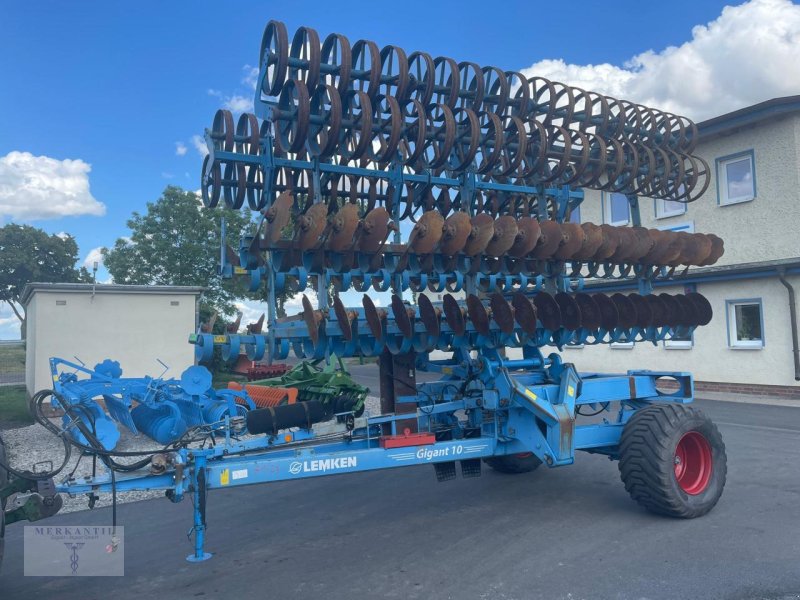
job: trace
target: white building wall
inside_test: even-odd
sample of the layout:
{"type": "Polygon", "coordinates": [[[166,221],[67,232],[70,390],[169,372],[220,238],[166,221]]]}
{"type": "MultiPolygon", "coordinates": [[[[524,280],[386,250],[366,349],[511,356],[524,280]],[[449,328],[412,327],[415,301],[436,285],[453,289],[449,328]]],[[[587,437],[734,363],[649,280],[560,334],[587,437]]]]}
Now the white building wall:
{"type": "Polygon", "coordinates": [[[183,370],[194,363],[194,346],[188,343],[188,337],[195,329],[195,297],[192,293],[105,292],[98,285],[98,291],[93,297],[90,291],[34,291],[28,305],[26,384],[28,393],[32,394],[39,390],[52,387],[49,366],[49,357],[59,357],[75,362],[76,356],[90,368],[107,357],[120,362],[124,376],[159,375],[163,370],[156,358],[171,367],[165,376],[178,378],[183,370]]]}

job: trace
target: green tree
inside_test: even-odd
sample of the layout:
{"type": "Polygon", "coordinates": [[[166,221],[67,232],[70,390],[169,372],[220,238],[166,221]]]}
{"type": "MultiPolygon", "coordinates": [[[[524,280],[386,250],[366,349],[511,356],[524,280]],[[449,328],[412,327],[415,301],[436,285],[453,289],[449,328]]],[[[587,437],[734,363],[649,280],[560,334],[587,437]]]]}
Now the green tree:
{"type": "Polygon", "coordinates": [[[155,203],[148,203],[145,214],[133,213],[127,224],[131,232],[130,238],[118,238],[113,248],[102,250],[105,265],[116,283],[147,285],[151,284],[201,286],[206,288],[200,303],[201,319],[205,320],[214,311],[228,316],[234,312],[233,301],[245,297],[264,299],[264,291],[249,293],[245,278],[224,279],[219,275],[220,237],[221,217],[225,217],[227,242],[235,248],[242,233],[252,233],[254,226],[248,210],[205,209],[196,194],[170,185],[155,203]]]}
{"type": "Polygon", "coordinates": [[[0,229],[0,301],[8,304],[21,323],[23,336],[25,331],[25,310],[19,300],[26,284],[30,282],[90,282],[92,277],[84,267],[76,268],[78,257],[78,247],[74,238],[69,235],[62,236],[49,234],[42,230],[28,225],[9,223],[0,229]]]}

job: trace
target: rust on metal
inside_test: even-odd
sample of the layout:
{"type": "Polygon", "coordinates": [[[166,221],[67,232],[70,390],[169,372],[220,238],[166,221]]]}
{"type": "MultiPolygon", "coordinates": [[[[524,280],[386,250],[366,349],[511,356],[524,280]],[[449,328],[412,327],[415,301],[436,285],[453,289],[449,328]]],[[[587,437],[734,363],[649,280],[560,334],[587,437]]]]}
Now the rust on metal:
{"type": "Polygon", "coordinates": [[[521,217],[517,222],[518,231],[515,238],[514,242],[508,252],[509,256],[521,258],[529,254],[535,248],[540,236],[540,227],[538,221],[531,217],[521,217]]]}
{"type": "Polygon", "coordinates": [[[551,294],[544,292],[539,292],[534,296],[533,301],[536,308],[536,313],[544,328],[551,331],[559,329],[562,325],[562,317],[559,305],[551,294]]]}
{"type": "Polygon", "coordinates": [[[535,304],[526,296],[521,292],[516,292],[512,298],[512,303],[514,310],[514,318],[526,334],[531,335],[535,334],[537,326],[537,314],[535,304]]]}
{"type": "Polygon", "coordinates": [[[637,314],[634,305],[628,297],[620,293],[616,293],[610,296],[617,309],[619,317],[618,323],[620,327],[628,329],[635,326],[637,321],[637,314]]]}
{"type": "Polygon", "coordinates": [[[439,251],[446,256],[452,256],[458,253],[463,249],[472,230],[471,218],[466,212],[457,211],[446,218],[443,228],[443,233],[439,248],[439,251]]]}
{"type": "Polygon", "coordinates": [[[313,345],[316,346],[319,340],[319,334],[323,318],[322,312],[314,309],[308,297],[304,294],[302,298],[303,316],[309,335],[313,345]]]}
{"type": "Polygon", "coordinates": [[[430,335],[438,338],[440,331],[440,310],[434,307],[429,297],[425,294],[419,294],[417,297],[417,302],[420,314],[420,318],[425,328],[426,332],[430,335]]]}
{"type": "Polygon", "coordinates": [[[619,313],[616,304],[605,294],[597,293],[592,295],[592,297],[599,309],[602,328],[609,331],[615,329],[619,324],[619,313]]]}
{"type": "Polygon", "coordinates": [[[490,328],[489,313],[481,300],[475,294],[469,294],[466,299],[467,309],[469,318],[478,333],[485,336],[490,335],[490,328]]]}
{"type": "Polygon", "coordinates": [[[297,245],[302,250],[308,250],[314,248],[319,245],[321,236],[327,225],[327,217],[328,207],[324,204],[313,204],[306,212],[297,219],[297,245]]]}
{"type": "Polygon", "coordinates": [[[280,194],[270,208],[264,211],[265,221],[265,228],[264,239],[268,246],[272,246],[281,238],[283,229],[288,225],[291,215],[291,211],[293,203],[293,198],[291,193],[287,191],[280,194]]]}
{"type": "Polygon", "coordinates": [[[505,299],[501,293],[495,291],[490,298],[490,305],[492,318],[499,327],[502,333],[507,334],[511,334],[514,329],[514,310],[509,302],[505,299]]]}
{"type": "Polygon", "coordinates": [[[413,309],[406,305],[401,296],[393,293],[391,300],[391,307],[394,320],[403,337],[409,339],[413,337],[414,322],[413,324],[414,313],[413,309]]]}
{"type": "Polygon", "coordinates": [[[358,242],[358,247],[360,251],[368,254],[372,254],[378,252],[384,243],[389,233],[389,226],[390,216],[387,210],[383,207],[377,207],[367,213],[361,223],[360,234],[358,242]]]}
{"type": "Polygon", "coordinates": [[[602,324],[602,318],[600,308],[591,295],[584,293],[576,293],[575,300],[579,309],[581,318],[581,327],[593,330],[599,328],[602,324]]]}
{"type": "Polygon", "coordinates": [[[464,254],[468,256],[474,256],[483,252],[490,241],[494,233],[494,219],[489,215],[485,213],[480,213],[471,218],[472,229],[463,250],[464,254]]]}
{"type": "Polygon", "coordinates": [[[334,297],[333,304],[334,312],[340,329],[345,340],[349,341],[353,338],[352,325],[353,321],[357,318],[357,313],[354,311],[348,311],[344,306],[339,296],[338,295],[334,297]]]}
{"type": "Polygon", "coordinates": [[[547,259],[551,258],[561,245],[563,239],[560,225],[554,221],[546,220],[540,222],[540,236],[537,245],[530,254],[531,257],[541,259],[547,259]]]}
{"type": "Polygon", "coordinates": [[[327,248],[337,252],[341,252],[351,249],[355,241],[355,234],[359,224],[358,206],[351,203],[346,203],[330,218],[331,232],[326,243],[327,248]]]}
{"type": "Polygon", "coordinates": [[[644,298],[650,309],[652,316],[651,325],[657,327],[662,327],[668,325],[668,320],[669,312],[663,301],[659,296],[652,294],[644,295],[644,298]]]}
{"type": "Polygon", "coordinates": [[[574,330],[581,327],[582,319],[580,309],[575,299],[572,295],[564,292],[558,292],[555,296],[555,300],[558,304],[561,315],[561,326],[569,330],[574,330]]]}
{"type": "Polygon", "coordinates": [[[410,234],[408,246],[409,250],[417,254],[430,254],[442,238],[443,232],[444,219],[439,211],[433,210],[424,213],[414,226],[410,234]]]}
{"type": "Polygon", "coordinates": [[[584,234],[584,240],[580,249],[574,253],[572,258],[576,260],[587,260],[593,257],[604,241],[601,228],[594,224],[589,222],[581,224],[584,234]]]}
{"type": "Polygon", "coordinates": [[[504,255],[511,247],[514,244],[518,231],[516,220],[514,217],[506,215],[499,218],[495,221],[493,235],[485,250],[487,255],[497,257],[504,255]]]}
{"type": "Polygon", "coordinates": [[[553,253],[553,258],[560,260],[567,260],[573,257],[574,254],[580,250],[583,245],[586,236],[582,227],[576,223],[564,223],[560,225],[563,244],[553,253]]]}
{"type": "Polygon", "coordinates": [[[464,317],[464,312],[455,297],[450,294],[445,294],[443,298],[443,308],[446,322],[453,331],[456,336],[463,336],[466,330],[466,323],[464,317]]]}
{"type": "Polygon", "coordinates": [[[385,338],[383,323],[385,321],[387,313],[384,309],[377,309],[370,296],[365,294],[362,299],[362,303],[365,313],[366,321],[372,335],[376,340],[381,341],[385,338]]]}
{"type": "Polygon", "coordinates": [[[628,295],[628,297],[634,307],[636,315],[636,324],[638,327],[645,328],[651,326],[653,322],[653,314],[649,304],[642,295],[636,293],[632,293],[628,295]]]}

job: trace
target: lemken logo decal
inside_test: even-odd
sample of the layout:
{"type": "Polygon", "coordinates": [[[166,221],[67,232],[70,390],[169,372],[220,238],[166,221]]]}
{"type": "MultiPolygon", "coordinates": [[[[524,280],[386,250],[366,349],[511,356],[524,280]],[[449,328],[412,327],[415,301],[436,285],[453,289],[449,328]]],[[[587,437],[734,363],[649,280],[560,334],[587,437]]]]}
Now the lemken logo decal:
{"type": "Polygon", "coordinates": [[[357,466],[357,456],[309,460],[292,462],[289,467],[289,472],[292,474],[316,472],[326,472],[332,470],[347,468],[352,468],[357,466]]]}

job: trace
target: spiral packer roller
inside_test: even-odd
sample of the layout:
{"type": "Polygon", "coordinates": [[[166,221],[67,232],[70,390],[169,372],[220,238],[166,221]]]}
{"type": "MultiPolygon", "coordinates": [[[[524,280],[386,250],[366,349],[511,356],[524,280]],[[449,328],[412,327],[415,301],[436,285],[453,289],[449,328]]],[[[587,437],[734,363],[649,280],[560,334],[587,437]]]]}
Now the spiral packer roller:
{"type": "MultiPolygon", "coordinates": [[[[548,347],[683,340],[712,319],[712,305],[700,293],[653,293],[653,286],[695,267],[714,265],[724,253],[723,240],[713,234],[663,231],[641,227],[638,197],[693,202],[709,184],[709,166],[694,153],[698,128],[684,117],[538,77],[400,48],[333,34],[323,39],[312,28],[300,27],[291,38],[281,22],[269,21],[262,40],[253,115],[218,110],[205,134],[209,152],[203,163],[201,190],[205,207],[249,208],[257,217],[252,231],[228,245],[223,219],[220,261],[222,277],[248,277],[251,290],[267,289],[267,333],[258,322],[243,333],[212,334],[202,330],[189,336],[200,362],[211,359],[217,346],[223,359],[281,360],[291,352],[308,361],[357,356],[378,357],[381,415],[325,406],[304,400],[265,409],[237,403],[226,415],[221,401],[210,425],[192,427],[192,435],[214,436],[214,443],[191,446],[179,440],[152,457],[150,470],[66,480],[55,489],[72,495],[161,488],[174,503],[192,495],[194,550],[189,561],[205,561],[206,491],[210,489],[431,463],[439,481],[480,475],[482,463],[507,474],[572,464],[578,449],[620,460],[621,476],[632,497],[653,512],[689,519],[709,512],[721,495],[725,476],[725,449],[713,422],[689,406],[693,399],[693,377],[686,372],[634,370],[621,374],[581,373],[548,347]],[[632,227],[570,222],[586,188],[624,194],[631,205],[632,227]],[[302,312],[278,319],[277,292],[301,295],[302,312]],[[600,281],[634,293],[603,293],[592,285],[600,281]],[[417,384],[417,370],[439,373],[440,379],[417,384]],[[600,415],[604,418],[585,423],[579,417],[600,415]]],[[[150,429],[172,426],[148,415],[150,429]]]]}

